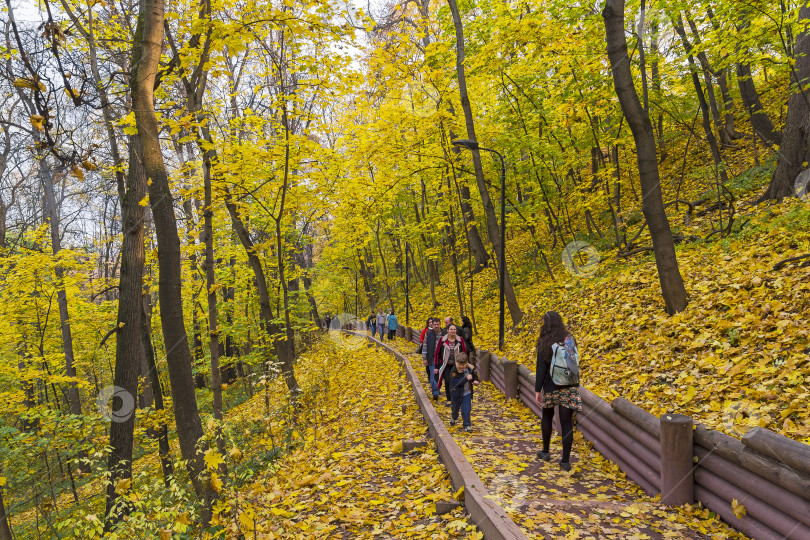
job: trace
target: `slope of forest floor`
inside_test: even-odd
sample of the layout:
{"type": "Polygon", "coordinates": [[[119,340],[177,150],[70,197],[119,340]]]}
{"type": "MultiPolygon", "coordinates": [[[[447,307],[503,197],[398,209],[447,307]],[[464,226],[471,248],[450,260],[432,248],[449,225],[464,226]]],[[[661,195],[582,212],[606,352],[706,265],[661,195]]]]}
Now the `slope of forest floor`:
{"type": "MultiPolygon", "coordinates": [[[[365,341],[340,336],[333,332],[298,359],[296,372],[307,386],[321,388],[310,400],[310,412],[319,411],[311,424],[300,428],[301,443],[237,493],[224,498],[220,508],[221,523],[233,536],[239,533],[258,538],[294,538],[298,539],[329,538],[359,539],[364,538],[429,538],[433,539],[466,538],[480,540],[483,536],[465,517],[462,507],[442,516],[435,515],[435,502],[453,500],[453,490],[447,473],[431,444],[413,453],[402,453],[402,440],[426,440],[426,427],[411,392],[404,372],[393,358],[365,346],[365,341]]],[[[247,425],[267,424],[261,396],[257,396],[250,413],[238,422],[247,425]]]]}
{"type": "MultiPolygon", "coordinates": [[[[462,506],[444,515],[436,515],[435,502],[455,500],[448,473],[431,444],[412,453],[402,453],[402,440],[426,440],[426,428],[404,373],[394,359],[366,347],[363,339],[351,340],[333,332],[316,340],[296,361],[296,378],[302,390],[298,407],[292,407],[283,377],[273,377],[266,385],[262,381],[253,396],[227,411],[221,428],[227,442],[225,456],[212,447],[204,455],[218,495],[210,528],[201,531],[194,518],[200,508],[179,463],[174,465],[178,477],[170,489],[164,489],[159,460],[149,438],[144,437],[145,454],[133,463],[133,481],[116,487],[134,506],[131,514],[112,534],[103,532],[104,486],[99,482],[86,483],[78,489],[83,511],[76,512],[67,494],[57,498],[54,506],[70,508],[73,513],[64,520],[52,512],[46,525],[34,508],[13,517],[14,528],[22,538],[60,537],[64,539],[123,538],[249,538],[254,539],[379,538],[482,539],[482,535],[466,517],[462,506]],[[223,464],[228,468],[225,475],[219,467],[223,464]]],[[[207,414],[202,419],[209,438],[216,432],[216,422],[207,414]]],[[[231,385],[224,393],[234,401],[243,389],[231,385]]],[[[176,437],[171,444],[174,458],[180,456],[176,437]]]]}
{"type": "MultiPolygon", "coordinates": [[[[550,309],[560,312],[578,341],[583,363],[583,384],[603,398],[625,397],[654,414],[677,412],[694,416],[695,421],[739,437],[752,425],[763,426],[798,440],[810,442],[810,411],[806,405],[810,396],[810,332],[805,324],[810,318],[810,269],[805,260],[775,268],[778,262],[810,252],[810,203],[794,199],[779,204],[739,207],[733,234],[677,244],[677,257],[690,301],[686,310],[670,318],[665,313],[654,259],[650,251],[625,259],[615,257],[615,250],[599,249],[601,260],[597,271],[592,277],[578,277],[566,271],[561,262],[562,245],[547,253],[557,281],[541,273],[539,284],[533,262],[524,260],[533,240],[528,233],[509,239],[508,262],[525,316],[516,333],[511,331],[508,311],[505,356],[535,369],[535,344],[543,314],[550,309]]],[[[474,278],[474,322],[478,330],[474,342],[480,349],[497,350],[497,279],[492,265],[474,278]]],[[[442,285],[435,288],[441,306],[432,310],[428,287],[413,284],[411,326],[420,327],[429,315],[459,315],[452,270],[442,275],[442,285]]],[[[687,226],[672,223],[679,234],[705,237],[711,213],[687,226]]],[[[463,300],[469,316],[469,287],[463,300]]]]}

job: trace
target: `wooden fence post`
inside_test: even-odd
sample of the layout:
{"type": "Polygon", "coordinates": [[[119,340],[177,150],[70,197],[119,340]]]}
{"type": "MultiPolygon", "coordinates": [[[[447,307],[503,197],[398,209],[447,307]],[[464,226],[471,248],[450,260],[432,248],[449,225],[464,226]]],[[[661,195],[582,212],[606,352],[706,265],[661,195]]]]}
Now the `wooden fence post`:
{"type": "Polygon", "coordinates": [[[694,503],[693,443],[693,419],[689,416],[678,414],[665,414],[660,417],[661,500],[664,504],[675,506],[694,503]]]}
{"type": "Polygon", "coordinates": [[[477,359],[478,365],[476,366],[479,372],[479,375],[482,382],[490,380],[490,364],[491,356],[489,351],[483,350],[479,350],[477,355],[477,359]]]}
{"type": "Polygon", "coordinates": [[[504,394],[507,399],[518,398],[518,382],[517,361],[503,360],[502,362],[504,373],[504,394]]]}

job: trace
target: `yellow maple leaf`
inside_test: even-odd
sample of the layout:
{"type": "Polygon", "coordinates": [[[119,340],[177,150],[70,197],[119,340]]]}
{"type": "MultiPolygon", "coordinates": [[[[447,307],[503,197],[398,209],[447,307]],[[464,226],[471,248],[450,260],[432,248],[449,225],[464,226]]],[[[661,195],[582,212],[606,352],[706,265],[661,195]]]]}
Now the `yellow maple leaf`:
{"type": "Polygon", "coordinates": [[[131,485],[131,481],[130,477],[125,479],[119,479],[116,484],[115,491],[118,495],[124,495],[130,489],[131,485]]]}
{"type": "Polygon", "coordinates": [[[223,487],[223,483],[216,472],[212,472],[209,483],[211,487],[215,492],[219,493],[223,487]]]}
{"type": "Polygon", "coordinates": [[[463,485],[453,494],[453,498],[458,501],[463,501],[464,499],[464,487],[463,485]]]}
{"type": "Polygon", "coordinates": [[[731,506],[732,510],[734,514],[737,519],[741,519],[747,513],[745,507],[735,499],[732,499],[731,506]]]}
{"type": "Polygon", "coordinates": [[[207,450],[204,455],[204,459],[206,466],[209,470],[215,470],[220,464],[224,463],[224,459],[222,455],[218,453],[216,449],[211,448],[207,450]]]}
{"type": "Polygon", "coordinates": [[[74,164],[71,168],[70,174],[79,180],[83,180],[84,178],[84,173],[81,168],[75,165],[74,164]]]}
{"type": "Polygon", "coordinates": [[[40,115],[31,115],[29,119],[32,126],[40,131],[44,131],[44,124],[45,118],[40,115]]]}

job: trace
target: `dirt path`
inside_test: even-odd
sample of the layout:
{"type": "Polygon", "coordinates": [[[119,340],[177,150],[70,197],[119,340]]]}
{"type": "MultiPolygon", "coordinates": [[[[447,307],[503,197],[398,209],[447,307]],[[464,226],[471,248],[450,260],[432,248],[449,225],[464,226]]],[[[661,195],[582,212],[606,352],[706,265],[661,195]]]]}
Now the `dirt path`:
{"type": "MultiPolygon", "coordinates": [[[[571,460],[572,472],[563,471],[559,466],[561,442],[556,432],[551,442],[551,461],[547,462],[538,459],[534,453],[541,447],[540,419],[517,401],[507,402],[502,394],[490,383],[482,383],[474,394],[472,414],[473,432],[465,433],[460,423],[450,428],[450,407],[442,400],[434,403],[440,415],[489,491],[530,538],[621,538],[625,539],[666,538],[745,538],[708,511],[697,506],[678,508],[671,508],[648,496],[613,464],[596,452],[580,433],[576,431],[571,460]]],[[[420,357],[408,354],[413,366],[421,376],[423,384],[427,388],[427,377],[420,357]]],[[[410,353],[410,345],[398,340],[401,352],[410,353]]]]}

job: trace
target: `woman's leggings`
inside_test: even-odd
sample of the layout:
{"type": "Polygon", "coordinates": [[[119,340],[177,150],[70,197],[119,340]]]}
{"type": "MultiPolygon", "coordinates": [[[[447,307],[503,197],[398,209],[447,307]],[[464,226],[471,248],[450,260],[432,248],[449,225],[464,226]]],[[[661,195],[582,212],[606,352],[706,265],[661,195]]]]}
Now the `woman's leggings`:
{"type": "MultiPolygon", "coordinates": [[[[572,422],[574,410],[563,406],[559,406],[560,420],[560,425],[562,432],[562,443],[563,449],[561,462],[569,463],[573,440],[573,422],[572,422]]],[[[542,408],[542,415],[541,424],[542,432],[543,452],[549,452],[550,439],[553,427],[554,407],[542,408]]]]}

